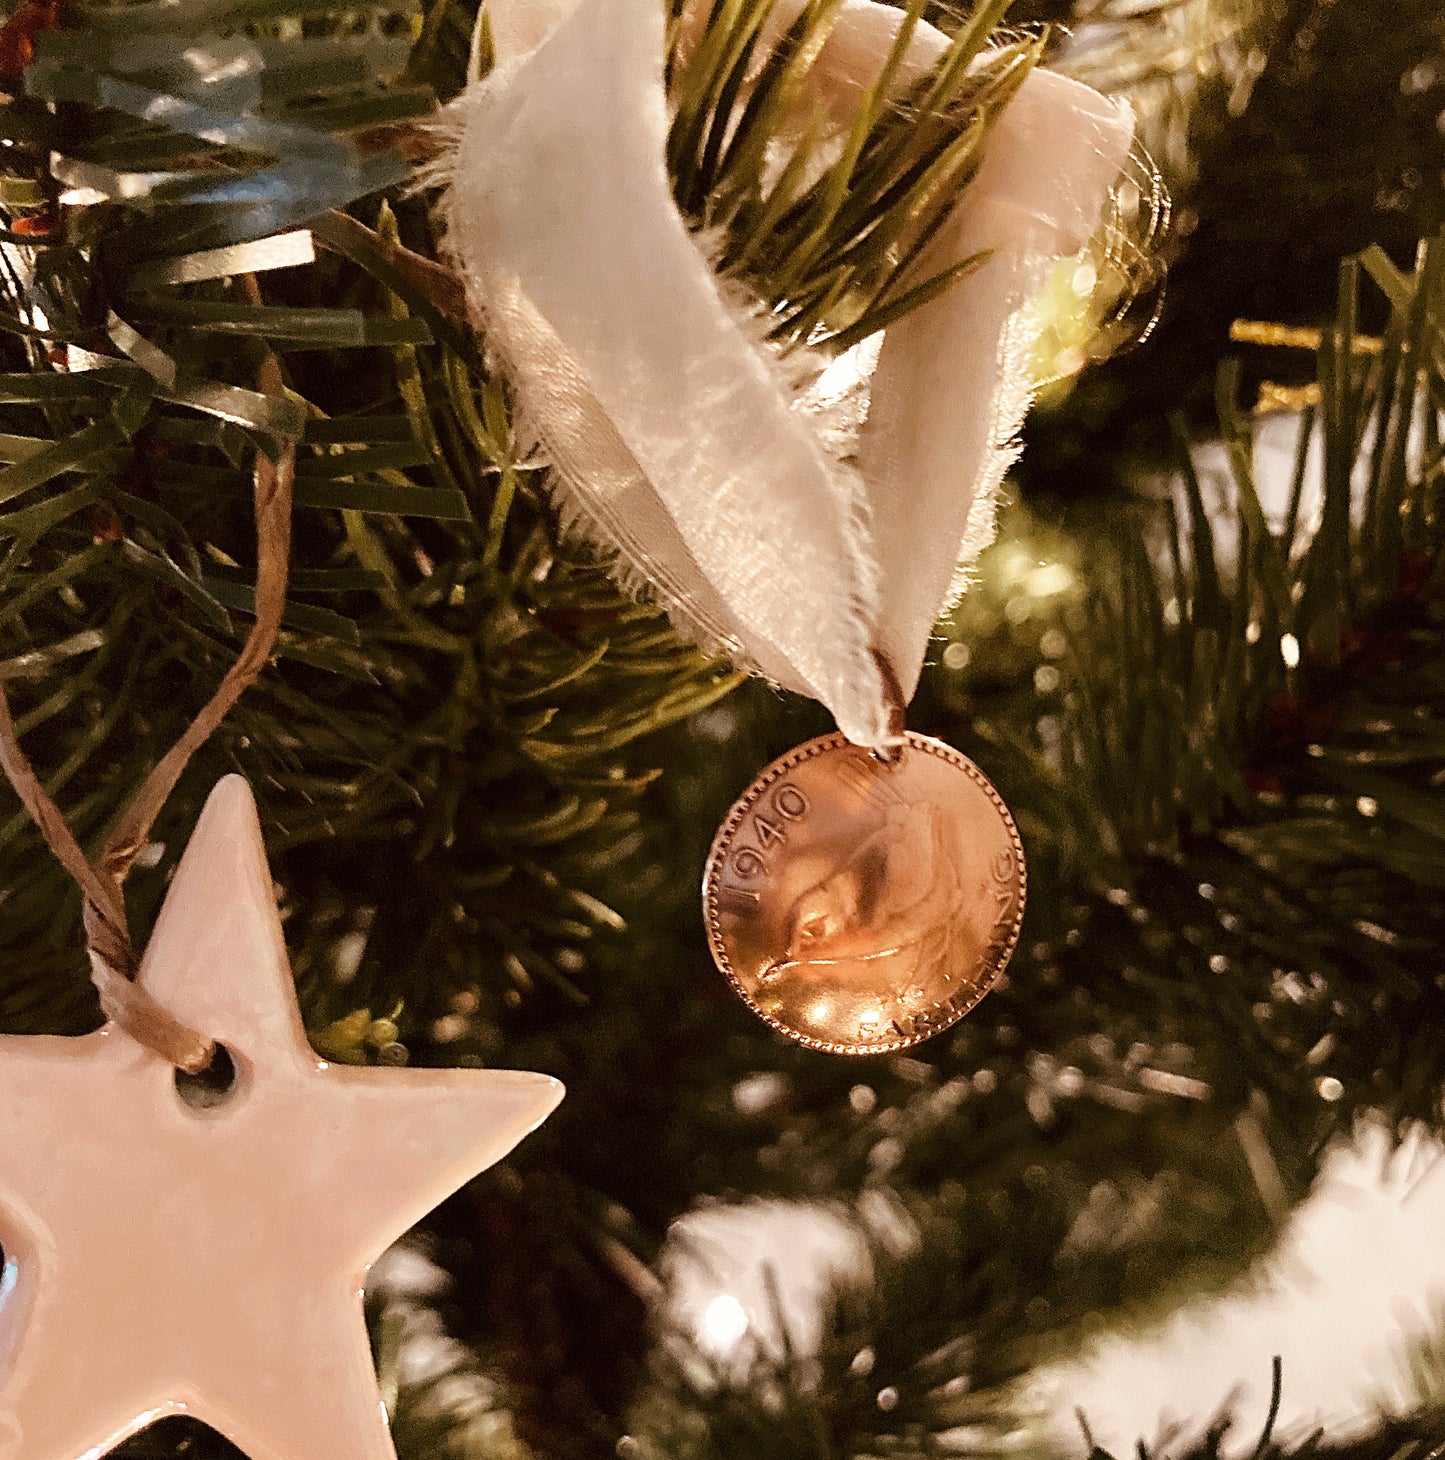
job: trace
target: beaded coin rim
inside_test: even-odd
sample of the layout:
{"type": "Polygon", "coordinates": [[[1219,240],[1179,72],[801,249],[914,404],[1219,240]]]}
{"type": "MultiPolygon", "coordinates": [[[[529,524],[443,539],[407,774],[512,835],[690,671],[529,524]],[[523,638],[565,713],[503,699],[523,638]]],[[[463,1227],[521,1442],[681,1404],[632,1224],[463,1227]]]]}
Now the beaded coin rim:
{"type": "Polygon", "coordinates": [[[743,984],[729,959],[722,932],[718,893],[720,871],[734,837],[751,808],[774,783],[798,765],[838,749],[857,747],[838,731],[803,743],[765,767],[735,802],[714,837],[706,860],[702,888],[704,917],[712,959],[741,999],[763,1022],[792,1041],[819,1052],[860,1057],[891,1054],[915,1046],[953,1027],[996,986],[1018,943],[1027,897],[1027,867],[1022,840],[1011,812],[991,782],[973,761],[949,744],[909,730],[904,737],[904,748],[935,756],[960,769],[984,792],[1002,819],[1011,844],[1018,875],[1018,897],[1004,952],[977,987],[956,1007],[947,1023],[885,1043],[861,1045],[819,1039],[794,1029],[759,1006],[743,984]]]}

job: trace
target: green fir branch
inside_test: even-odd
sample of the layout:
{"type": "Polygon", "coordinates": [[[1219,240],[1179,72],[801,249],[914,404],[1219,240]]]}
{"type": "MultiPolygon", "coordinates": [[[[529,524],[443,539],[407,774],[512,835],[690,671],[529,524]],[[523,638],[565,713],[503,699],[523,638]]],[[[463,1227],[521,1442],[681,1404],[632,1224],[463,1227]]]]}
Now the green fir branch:
{"type": "Polygon", "coordinates": [[[674,59],[670,90],[674,110],[667,154],[675,195],[696,230],[716,242],[719,272],[747,283],[769,312],[771,338],[786,346],[806,343],[837,351],[868,336],[911,308],[919,307],[968,270],[960,265],[936,276],[920,276],[915,268],[922,245],[951,211],[977,168],[989,129],[1039,58],[1042,40],[1000,40],[999,28],[1009,0],[987,0],[955,31],[930,74],[900,89],[898,69],[928,4],[912,0],[879,75],[865,91],[835,157],[822,146],[827,125],[813,72],[842,10],[839,0],[811,0],[769,51],[763,48],[774,0],[719,0],[685,60],[674,59]]]}

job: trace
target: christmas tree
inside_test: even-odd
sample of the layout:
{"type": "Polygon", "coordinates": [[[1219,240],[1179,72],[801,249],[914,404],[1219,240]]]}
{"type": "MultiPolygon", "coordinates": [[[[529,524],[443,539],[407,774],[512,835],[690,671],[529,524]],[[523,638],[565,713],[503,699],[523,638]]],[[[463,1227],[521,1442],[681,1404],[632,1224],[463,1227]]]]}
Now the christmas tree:
{"type": "MultiPolygon", "coordinates": [[[[337,7],[320,0],[23,0],[1,27],[0,678],[23,750],[87,853],[99,853],[150,771],[189,730],[269,609],[260,485],[293,473],[285,604],[267,660],[186,766],[133,857],[125,887],[131,937],[142,948],[208,792],[234,770],[255,790],[310,1043],[335,1064],[539,1070],[565,1082],[568,1098],[534,1137],[440,1208],[378,1267],[366,1301],[379,1381],[401,1457],[887,1457],[1093,1448],[1057,1421],[1083,1400],[1041,1387],[1109,1333],[1151,1334],[1186,1304],[1249,1281],[1317,1180],[1333,1143],[1372,1121],[1394,1142],[1441,1126],[1445,848],[1440,488],[1445,476],[1445,21],[1430,0],[1202,0],[905,6],[952,38],[909,106],[880,103],[855,152],[799,142],[790,108],[840,6],[813,0],[768,40],[769,0],[669,6],[668,167],[675,203],[726,276],[766,305],[770,350],[842,351],[946,294],[973,264],[920,278],[918,252],[973,180],[996,121],[1040,64],[1128,97],[1176,208],[1170,228],[1142,159],[1082,290],[1053,279],[1037,367],[1046,386],[997,540],[937,635],[909,723],[973,756],[1012,807],[1029,857],[1029,911],[1007,976],[963,1022],[909,1052],[854,1061],[790,1045],[747,1012],[712,966],[695,895],[711,835],[759,767],[830,723],[818,705],[749,676],[618,576],[608,545],[569,531],[506,363],[473,318],[437,213],[443,108],[494,65],[492,29],[466,0],[337,7]],[[783,140],[810,180],[777,176],[783,140]]],[[[0,1034],[78,1035],[99,1025],[79,889],[18,799],[0,792],[0,1034]]],[[[1424,1457],[1445,1442],[1438,1337],[1401,1326],[1415,1387],[1379,1424],[1310,1435],[1268,1425],[1255,1453],[1424,1457]]],[[[126,1442],[132,1454],[221,1453],[220,1435],[170,1419],[126,1442]]],[[[1168,1448],[1211,1455],[1231,1443],[1227,1383],[1168,1448]]],[[[1259,1376],[1288,1409],[1290,1364],[1259,1376]]]]}

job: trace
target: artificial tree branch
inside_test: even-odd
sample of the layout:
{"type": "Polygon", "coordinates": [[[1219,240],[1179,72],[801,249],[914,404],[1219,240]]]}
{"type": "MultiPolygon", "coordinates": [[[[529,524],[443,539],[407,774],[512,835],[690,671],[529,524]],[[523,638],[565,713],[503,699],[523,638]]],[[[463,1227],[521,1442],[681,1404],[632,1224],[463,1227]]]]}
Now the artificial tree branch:
{"type": "MultiPolygon", "coordinates": [[[[211,1064],[214,1042],[175,1019],[137,982],[139,964],[126,919],[123,883],[156,818],[187,764],[266,665],[278,633],[286,599],[296,441],[288,438],[275,461],[258,450],[253,476],[258,558],[254,624],[242,651],[202,710],[144,780],[94,862],[88,858],[22,750],[2,682],[0,686],[0,767],[58,859],[80,886],[84,899],[83,920],[92,975],[105,1016],[179,1069],[197,1074],[211,1064]]],[[[276,357],[268,353],[258,372],[258,385],[266,394],[281,395],[284,386],[276,357]]],[[[251,302],[260,305],[260,294],[253,275],[245,279],[251,302]]]]}

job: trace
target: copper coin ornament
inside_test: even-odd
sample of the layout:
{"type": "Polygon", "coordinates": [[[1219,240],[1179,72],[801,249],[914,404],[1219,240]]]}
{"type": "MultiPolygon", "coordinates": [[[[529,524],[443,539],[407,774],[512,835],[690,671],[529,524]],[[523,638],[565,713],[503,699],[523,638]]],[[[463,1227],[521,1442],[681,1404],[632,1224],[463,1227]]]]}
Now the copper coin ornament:
{"type": "Polygon", "coordinates": [[[976,1005],[997,981],[1017,942],[1025,902],[1026,872],[1022,846],[1014,820],[990,782],[969,759],[943,742],[911,732],[886,756],[855,745],[839,733],[809,741],[767,767],[734,805],[714,840],[704,879],[704,911],[713,957],[743,999],[774,1029],[813,1049],[849,1055],[883,1054],[909,1047],[948,1028],[976,1005]]]}

